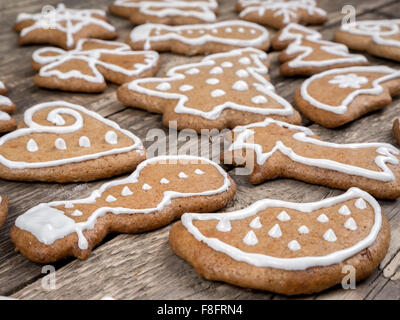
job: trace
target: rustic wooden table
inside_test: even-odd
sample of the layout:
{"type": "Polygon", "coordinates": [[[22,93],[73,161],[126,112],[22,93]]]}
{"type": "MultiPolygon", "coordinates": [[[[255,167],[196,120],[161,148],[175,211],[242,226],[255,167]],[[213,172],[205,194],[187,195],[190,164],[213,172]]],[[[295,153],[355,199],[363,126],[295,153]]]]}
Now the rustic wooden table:
{"type": "MultiPolygon", "coordinates": [[[[71,259],[56,263],[56,288],[52,290],[43,289],[42,282],[45,272],[42,265],[31,262],[15,251],[9,236],[9,231],[17,216],[39,203],[56,200],[83,198],[105,181],[98,181],[85,184],[71,184],[27,183],[0,181],[0,194],[6,194],[10,201],[10,210],[5,224],[0,230],[0,295],[24,299],[99,299],[105,296],[110,296],[116,299],[284,299],[286,297],[265,292],[248,290],[217,282],[206,281],[198,276],[188,264],[173,254],[168,245],[169,226],[155,231],[142,234],[109,236],[97,247],[86,261],[71,259]]],[[[169,132],[161,123],[159,115],[127,108],[118,101],[115,94],[117,86],[110,84],[103,94],[66,93],[41,89],[33,84],[34,72],[31,67],[31,54],[38,46],[17,46],[17,34],[11,29],[19,12],[39,12],[44,4],[56,5],[58,0],[19,0],[12,1],[0,0],[0,78],[10,88],[9,97],[19,106],[15,118],[21,121],[24,110],[37,103],[62,99],[85,106],[118,123],[124,128],[132,131],[144,140],[147,147],[152,141],[145,141],[146,133],[153,127],[169,132]]],[[[392,233],[390,249],[380,268],[366,280],[357,284],[356,290],[346,290],[336,287],[316,295],[300,297],[310,299],[400,299],[400,200],[394,201],[379,201],[390,222],[392,233]]],[[[250,185],[245,176],[236,176],[232,169],[231,174],[238,186],[238,193],[227,210],[242,208],[263,197],[302,202],[314,201],[340,194],[341,191],[285,179],[270,181],[257,186],[250,185]]],[[[391,105],[336,130],[325,129],[304,119],[304,123],[325,139],[337,142],[365,142],[380,141],[396,144],[390,132],[393,120],[400,113],[400,99],[396,98],[391,105]]],[[[351,0],[357,11],[357,19],[390,19],[399,17],[400,0],[351,0]]],[[[329,22],[317,28],[326,38],[330,40],[342,21],[341,9],[349,0],[319,0],[320,6],[328,12],[329,22]]],[[[279,75],[277,55],[274,51],[270,71],[272,82],[276,87],[278,93],[292,103],[294,91],[303,79],[299,78],[285,78],[279,75]]],[[[158,74],[162,76],[169,67],[189,61],[198,61],[201,57],[190,58],[171,54],[162,54],[162,67],[158,74]]],[[[64,1],[69,8],[96,8],[107,9],[108,0],[64,1]]],[[[220,0],[219,20],[235,18],[234,0],[220,0]]],[[[119,40],[123,41],[133,26],[128,21],[111,15],[111,20],[119,32],[119,40]]],[[[383,64],[399,68],[398,63],[367,56],[372,64],[383,64]]]]}

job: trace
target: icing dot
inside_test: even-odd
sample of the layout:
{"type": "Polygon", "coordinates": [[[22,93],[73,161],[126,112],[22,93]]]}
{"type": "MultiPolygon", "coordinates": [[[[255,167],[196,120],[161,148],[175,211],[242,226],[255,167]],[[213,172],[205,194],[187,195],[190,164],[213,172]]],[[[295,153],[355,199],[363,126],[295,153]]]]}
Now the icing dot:
{"type": "Polygon", "coordinates": [[[81,216],[84,214],[79,210],[74,210],[71,215],[74,216],[81,216]]]}
{"type": "Polygon", "coordinates": [[[223,69],[222,68],[217,66],[218,67],[213,67],[215,68],[211,69],[209,73],[212,74],[221,74],[223,73],[223,69]]]}
{"type": "Polygon", "coordinates": [[[238,28],[238,32],[243,33],[244,32],[244,28],[240,27],[238,28]]]}
{"type": "Polygon", "coordinates": [[[249,231],[243,239],[243,242],[248,245],[254,245],[258,243],[258,240],[254,232],[252,230],[250,231],[249,231]]]}
{"type": "Polygon", "coordinates": [[[203,175],[205,172],[199,169],[197,169],[193,172],[198,175],[203,175]]]}
{"type": "MultiPolygon", "coordinates": [[[[11,117],[6,112],[0,111],[0,121],[7,121],[11,119],[11,117]]],[[[2,98],[4,98],[4,97],[0,95],[0,104],[2,104],[2,98]]]]}
{"type": "Polygon", "coordinates": [[[360,210],[366,209],[367,205],[366,207],[366,203],[362,198],[358,198],[360,199],[356,200],[355,205],[358,209],[362,209],[360,210]]]}
{"type": "Polygon", "coordinates": [[[348,229],[353,231],[357,230],[357,225],[354,219],[350,217],[351,218],[348,218],[344,224],[344,227],[348,229]]]}
{"type": "Polygon", "coordinates": [[[212,85],[218,84],[220,81],[216,78],[210,78],[206,80],[206,83],[212,85]]]}
{"type": "Polygon", "coordinates": [[[65,139],[59,138],[58,137],[55,141],[55,147],[59,150],[66,150],[67,148],[66,144],[64,140],[65,139]]]}
{"type": "Polygon", "coordinates": [[[220,97],[226,94],[225,91],[219,89],[215,89],[217,90],[213,90],[211,93],[211,96],[215,98],[218,97],[220,97]]]}
{"type": "Polygon", "coordinates": [[[198,32],[201,34],[204,34],[205,32],[206,31],[202,29],[198,32]]]}
{"type": "Polygon", "coordinates": [[[105,140],[108,144],[112,144],[113,145],[117,144],[118,140],[118,138],[117,134],[113,131],[109,130],[111,131],[107,131],[107,133],[105,135],[105,140]]]}
{"type": "Polygon", "coordinates": [[[91,143],[88,137],[86,136],[81,136],[79,139],[79,146],[82,147],[89,148],[91,145],[91,143]]]}
{"type": "Polygon", "coordinates": [[[351,212],[347,206],[345,205],[344,205],[338,210],[339,214],[344,215],[350,215],[351,213],[351,212]]]}
{"type": "Polygon", "coordinates": [[[282,233],[279,225],[277,224],[276,224],[269,230],[268,235],[273,238],[280,238],[282,235],[282,233]]]}
{"type": "Polygon", "coordinates": [[[189,29],[188,31],[187,29],[188,34],[193,34],[193,30],[189,29]]]}
{"type": "Polygon", "coordinates": [[[268,101],[266,97],[265,99],[265,97],[261,95],[258,95],[254,97],[251,99],[251,103],[252,102],[255,104],[263,104],[267,102],[268,101]]]}
{"type": "Polygon", "coordinates": [[[251,62],[251,60],[247,57],[243,57],[239,59],[239,63],[246,65],[250,64],[251,62]]]}
{"type": "Polygon", "coordinates": [[[107,202],[113,202],[117,200],[114,196],[110,195],[108,195],[106,199],[107,202]]]}
{"type": "Polygon", "coordinates": [[[189,85],[183,85],[179,87],[179,89],[182,93],[183,92],[189,91],[193,89],[193,86],[189,85]]]}
{"type": "Polygon", "coordinates": [[[64,206],[64,207],[68,209],[69,208],[73,208],[74,206],[74,204],[69,202],[66,202],[64,206]]]}
{"type": "Polygon", "coordinates": [[[297,251],[301,249],[301,247],[299,243],[295,240],[293,240],[288,243],[288,248],[292,251],[297,251]]]}
{"type": "Polygon", "coordinates": [[[168,179],[164,178],[163,177],[160,181],[161,184],[169,184],[170,182],[168,179]]]}
{"type": "Polygon", "coordinates": [[[221,232],[227,232],[231,231],[231,225],[230,220],[224,218],[220,220],[216,227],[217,230],[221,232]]]}
{"type": "Polygon", "coordinates": [[[231,62],[227,61],[224,62],[220,65],[225,68],[229,68],[233,67],[233,64],[231,62]]]}
{"type": "Polygon", "coordinates": [[[198,68],[192,68],[188,70],[184,73],[191,75],[197,74],[201,72],[200,71],[198,68]]]}
{"type": "Polygon", "coordinates": [[[231,33],[232,32],[232,28],[228,27],[226,29],[225,27],[225,31],[228,33],[231,33]]]}
{"type": "Polygon", "coordinates": [[[128,196],[133,194],[133,192],[128,188],[130,187],[125,186],[122,191],[121,194],[123,196],[128,196]]]}
{"type": "Polygon", "coordinates": [[[240,69],[235,73],[238,77],[243,78],[248,77],[249,75],[247,71],[243,69],[240,69]]]}
{"type": "Polygon", "coordinates": [[[242,91],[248,90],[248,86],[246,82],[242,80],[239,80],[235,82],[232,88],[235,90],[242,91]]]}
{"type": "Polygon", "coordinates": [[[253,29],[251,29],[250,32],[251,34],[255,34],[257,32],[253,29]]]}
{"type": "Polygon", "coordinates": [[[218,32],[217,29],[213,29],[211,32],[215,34],[218,32]]]}
{"type": "Polygon", "coordinates": [[[289,221],[291,219],[289,215],[288,215],[286,211],[282,211],[277,217],[277,219],[284,222],[285,221],[289,221]]]}
{"type": "Polygon", "coordinates": [[[153,188],[151,186],[147,184],[143,184],[142,189],[145,190],[149,190],[153,188]]]}
{"type": "Polygon", "coordinates": [[[188,177],[189,176],[184,173],[185,172],[180,172],[178,175],[178,177],[183,179],[188,177]]]}
{"type": "Polygon", "coordinates": [[[163,82],[158,85],[156,87],[157,90],[165,91],[171,89],[171,85],[170,84],[166,82],[163,82]]]}
{"type": "Polygon", "coordinates": [[[27,151],[31,152],[35,152],[39,150],[37,143],[32,139],[30,139],[27,143],[26,147],[27,151]]]}
{"type": "Polygon", "coordinates": [[[249,225],[251,228],[258,229],[262,227],[262,225],[260,221],[260,217],[257,217],[255,218],[251,221],[249,225]]]}
{"type": "Polygon", "coordinates": [[[310,232],[308,227],[304,225],[303,225],[298,228],[298,232],[301,234],[308,234],[310,232]]]}
{"type": "Polygon", "coordinates": [[[337,238],[333,230],[332,229],[328,229],[324,234],[323,237],[325,240],[330,242],[334,242],[338,239],[337,238]]]}
{"type": "Polygon", "coordinates": [[[146,66],[146,65],[139,63],[135,63],[134,66],[137,70],[138,69],[145,68],[146,66]]]}
{"type": "Polygon", "coordinates": [[[60,114],[49,113],[47,117],[47,120],[52,123],[56,125],[65,125],[66,122],[65,121],[62,116],[58,115],[60,114]]]}
{"type": "Polygon", "coordinates": [[[325,223],[329,221],[329,218],[324,214],[322,214],[318,216],[317,221],[322,222],[320,223],[325,223]]]}

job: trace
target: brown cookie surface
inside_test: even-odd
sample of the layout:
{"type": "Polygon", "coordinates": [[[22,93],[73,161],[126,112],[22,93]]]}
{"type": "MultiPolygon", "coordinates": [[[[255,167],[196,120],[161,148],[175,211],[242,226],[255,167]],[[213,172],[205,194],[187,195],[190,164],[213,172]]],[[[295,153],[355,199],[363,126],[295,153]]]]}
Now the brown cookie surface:
{"type": "Polygon", "coordinates": [[[398,149],[388,143],[361,143],[341,144],[323,141],[307,127],[297,126],[267,118],[265,121],[235,128],[233,132],[233,142],[227,151],[222,156],[224,163],[248,167],[251,172],[249,177],[250,183],[257,184],[267,180],[280,177],[291,178],[310,183],[324,185],[332,188],[347,189],[351,187],[358,187],[379,198],[395,199],[400,196],[400,158],[398,149]]]}
{"type": "Polygon", "coordinates": [[[366,51],[371,54],[380,57],[400,61],[400,20],[396,19],[388,20],[358,20],[351,24],[342,24],[340,29],[335,32],[334,40],[344,44],[350,48],[355,50],[366,51]]]}
{"type": "Polygon", "coordinates": [[[212,161],[202,158],[187,156],[166,156],[153,158],[142,162],[130,176],[124,179],[106,183],[86,199],[66,201],[58,201],[39,205],[29,210],[17,218],[16,224],[11,231],[11,237],[17,249],[24,255],[33,261],[43,263],[55,261],[69,256],[73,256],[83,259],[87,258],[94,246],[98,244],[110,232],[131,233],[137,233],[159,228],[178,218],[185,212],[210,212],[218,210],[226,206],[234,196],[236,189],[234,182],[224,170],[212,161]]]}
{"type": "Polygon", "coordinates": [[[133,24],[138,25],[150,22],[151,23],[158,23],[172,25],[181,25],[201,23],[210,23],[216,21],[216,13],[218,6],[217,0],[160,0],[116,0],[108,6],[111,13],[130,19],[133,24]]]}
{"type": "Polygon", "coordinates": [[[120,42],[98,40],[96,39],[82,39],[78,41],[76,49],[68,51],[51,47],[47,47],[36,50],[32,56],[32,67],[39,72],[34,79],[36,85],[51,89],[57,89],[76,92],[101,92],[105,90],[106,86],[106,80],[114,83],[121,84],[131,81],[138,78],[151,76],[155,74],[159,68],[160,62],[158,53],[154,51],[131,51],[128,45],[120,42]]]}
{"type": "Polygon", "coordinates": [[[8,207],[9,205],[7,197],[3,195],[0,195],[0,227],[3,225],[6,219],[8,212],[8,207]]]}
{"type": "Polygon", "coordinates": [[[268,80],[267,55],[258,49],[246,48],[207,56],[201,62],[183,65],[172,68],[168,71],[166,78],[148,78],[135,80],[120,87],[117,92],[118,99],[127,106],[144,109],[150,112],[163,113],[163,125],[177,124],[178,130],[190,128],[199,132],[203,129],[217,129],[232,128],[236,126],[262,120],[267,117],[283,120],[293,123],[300,123],[300,116],[287,101],[275,93],[274,88],[268,80]]]}
{"type": "Polygon", "coordinates": [[[293,23],[291,23],[276,34],[272,42],[274,50],[280,50],[284,49],[279,56],[279,61],[281,62],[280,73],[285,76],[312,75],[326,70],[351,66],[367,65],[368,61],[364,56],[356,54],[351,54],[346,46],[322,39],[322,35],[318,32],[312,29],[293,23]]]}
{"type": "Polygon", "coordinates": [[[78,40],[85,38],[95,38],[109,40],[114,39],[118,36],[115,28],[109,23],[104,11],[97,9],[72,9],[66,8],[63,4],[59,4],[56,8],[47,7],[48,11],[34,14],[24,13],[20,13],[14,26],[14,30],[20,33],[18,41],[20,45],[31,44],[53,44],[66,49],[71,49],[75,47],[78,40]]]}
{"type": "Polygon", "coordinates": [[[369,112],[385,107],[392,102],[392,96],[397,95],[400,90],[400,72],[394,69],[384,66],[367,66],[363,67],[353,67],[338,69],[334,69],[317,74],[307,79],[297,90],[295,94],[295,102],[297,107],[305,116],[319,124],[329,128],[334,128],[354,120],[369,112]]]}
{"type": "Polygon", "coordinates": [[[192,265],[199,275],[209,280],[222,281],[242,287],[265,290],[288,295],[315,293],[341,283],[346,274],[344,267],[349,266],[353,267],[355,280],[359,281],[370,275],[376,268],[387,252],[390,240],[390,232],[388,223],[377,201],[365,192],[357,188],[352,188],[342,195],[311,203],[293,203],[269,199],[260,200],[249,207],[238,211],[216,214],[184,214],[181,221],[173,226],[170,233],[170,246],[175,253],[192,265]]]}
{"type": "Polygon", "coordinates": [[[268,31],[263,27],[256,24],[238,20],[232,20],[215,23],[180,26],[171,26],[159,24],[147,24],[138,26],[132,30],[126,42],[131,46],[133,50],[147,50],[152,49],[161,52],[170,51],[181,54],[190,55],[223,52],[239,48],[252,47],[262,50],[267,50],[270,44],[268,31]]]}
{"type": "Polygon", "coordinates": [[[9,98],[5,96],[8,92],[8,91],[6,87],[2,81],[0,81],[0,133],[7,132],[14,130],[16,127],[16,122],[14,119],[10,117],[8,113],[10,113],[15,112],[16,108],[16,106],[9,98]]]}
{"type": "Polygon", "coordinates": [[[81,106],[62,101],[55,101],[36,105],[25,111],[23,123],[19,129],[0,138],[0,178],[10,180],[61,182],[88,181],[112,176],[131,171],[136,168],[137,164],[145,159],[145,150],[139,138],[130,132],[121,128],[114,122],[104,118],[98,114],[88,110],[81,106]]]}

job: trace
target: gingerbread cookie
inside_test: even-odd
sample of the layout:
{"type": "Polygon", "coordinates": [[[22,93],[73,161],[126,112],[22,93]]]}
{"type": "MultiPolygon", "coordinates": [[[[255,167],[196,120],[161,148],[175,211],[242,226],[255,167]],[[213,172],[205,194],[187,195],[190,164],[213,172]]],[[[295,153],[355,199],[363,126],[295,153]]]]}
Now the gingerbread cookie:
{"type": "Polygon", "coordinates": [[[6,219],[8,211],[8,200],[6,196],[2,195],[0,195],[0,227],[3,225],[6,219]]]}
{"type": "Polygon", "coordinates": [[[233,20],[204,25],[204,24],[181,26],[172,26],[157,24],[149,24],[141,25],[133,29],[127,41],[133,50],[152,49],[160,52],[169,51],[186,55],[205,54],[223,52],[238,48],[249,47],[253,47],[262,50],[267,50],[270,44],[268,31],[263,27],[256,24],[238,20],[233,20]]]}
{"type": "Polygon", "coordinates": [[[156,229],[166,225],[178,218],[185,212],[206,212],[219,210],[227,205],[235,194],[236,186],[227,173],[215,163],[207,159],[190,156],[164,156],[150,159],[141,163],[130,176],[121,180],[108,182],[92,193],[88,198],[77,200],[59,201],[39,204],[18,217],[11,231],[11,238],[18,251],[34,262],[46,263],[51,262],[70,256],[86,259],[93,248],[110,232],[135,233],[156,229]]]}
{"type": "Polygon", "coordinates": [[[271,119],[266,119],[261,122],[235,128],[233,132],[233,142],[227,151],[222,156],[225,163],[249,167],[252,171],[249,177],[251,183],[256,184],[279,177],[291,178],[310,183],[341,189],[347,189],[354,186],[362,189],[377,197],[382,198],[394,199],[400,196],[400,151],[392,145],[385,143],[359,143],[341,144],[323,141],[307,127],[293,125],[271,119]]]}
{"type": "Polygon", "coordinates": [[[20,45],[31,44],[53,44],[61,47],[65,49],[70,49],[74,48],[78,40],[84,38],[95,38],[109,40],[114,39],[118,36],[115,28],[109,23],[104,11],[96,9],[72,9],[66,8],[63,4],[59,4],[56,9],[34,14],[22,13],[18,15],[14,30],[20,33],[18,41],[20,45]]]}
{"type": "Polygon", "coordinates": [[[40,70],[34,79],[36,85],[46,88],[77,92],[101,92],[105,90],[106,86],[106,80],[119,84],[122,84],[141,77],[146,77],[154,75],[160,67],[160,61],[158,53],[154,51],[131,51],[129,46],[123,43],[111,41],[106,41],[94,39],[82,39],[77,42],[76,50],[66,51],[52,47],[47,47],[36,50],[33,54],[32,59],[32,65],[35,70],[40,70]]]}
{"type": "Polygon", "coordinates": [[[171,25],[180,25],[202,23],[211,23],[216,21],[216,13],[218,5],[217,0],[116,0],[108,7],[111,13],[130,19],[133,24],[138,25],[150,22],[151,23],[159,23],[171,25]]]}
{"type": "Polygon", "coordinates": [[[182,65],[170,69],[167,73],[167,78],[148,78],[135,80],[120,87],[117,92],[119,100],[126,105],[154,112],[163,114],[163,122],[167,127],[171,121],[177,121],[177,129],[191,128],[199,132],[203,129],[214,129],[232,128],[238,125],[260,121],[268,117],[285,120],[292,123],[300,123],[301,119],[299,115],[288,102],[274,92],[274,88],[268,80],[267,54],[257,49],[251,48],[245,48],[207,56],[201,62],[182,65]]]}
{"type": "Polygon", "coordinates": [[[365,66],[363,67],[353,67],[329,70],[315,75],[307,79],[298,89],[295,94],[295,102],[299,110],[306,116],[313,121],[326,127],[331,128],[337,127],[358,118],[367,113],[384,107],[392,102],[392,97],[400,92],[400,71],[384,66],[365,66]]]}
{"type": "Polygon", "coordinates": [[[317,6],[316,1],[312,0],[238,0],[236,7],[240,18],[249,21],[255,22],[262,25],[266,25],[278,29],[282,28],[290,23],[313,24],[324,24],[327,20],[327,15],[325,11],[317,6]]]}
{"type": "Polygon", "coordinates": [[[172,227],[170,234],[170,246],[176,254],[191,264],[199,275],[209,280],[222,281],[242,287],[265,290],[288,295],[315,293],[341,283],[346,274],[342,272],[344,266],[352,266],[355,270],[356,280],[360,281],[373,273],[388,250],[390,239],[390,231],[388,222],[377,201],[367,193],[357,188],[352,188],[342,195],[310,203],[296,203],[270,199],[259,200],[243,210],[217,214],[207,214],[185,213],[180,221],[172,227]]]}
{"type": "Polygon", "coordinates": [[[389,59],[400,61],[400,19],[394,19],[390,20],[375,20],[357,21],[352,24],[342,24],[340,29],[335,33],[334,40],[346,45],[350,48],[356,50],[366,51],[370,54],[389,59]]]}
{"type": "Polygon", "coordinates": [[[145,159],[145,150],[139,138],[129,131],[120,128],[118,124],[80,106],[63,101],[55,101],[35,105],[25,111],[23,124],[15,131],[0,137],[0,178],[10,180],[61,182],[87,181],[104,178],[132,171],[139,163],[145,159]]]}
{"type": "Polygon", "coordinates": [[[280,67],[280,73],[285,76],[310,75],[324,71],[329,69],[360,65],[367,65],[368,61],[364,56],[356,54],[349,54],[347,46],[328,41],[322,40],[322,35],[318,32],[314,30],[297,24],[291,23],[275,35],[272,44],[275,50],[286,49],[281,52],[279,56],[279,60],[282,64],[280,67]]]}
{"type": "Polygon", "coordinates": [[[400,122],[399,118],[396,118],[393,123],[392,131],[393,135],[395,138],[398,144],[400,144],[400,122]]]}
{"type": "Polygon", "coordinates": [[[16,106],[9,98],[4,95],[6,95],[8,91],[6,87],[2,81],[0,81],[0,133],[7,132],[14,130],[16,127],[16,121],[12,118],[8,114],[16,111],[16,106]]]}

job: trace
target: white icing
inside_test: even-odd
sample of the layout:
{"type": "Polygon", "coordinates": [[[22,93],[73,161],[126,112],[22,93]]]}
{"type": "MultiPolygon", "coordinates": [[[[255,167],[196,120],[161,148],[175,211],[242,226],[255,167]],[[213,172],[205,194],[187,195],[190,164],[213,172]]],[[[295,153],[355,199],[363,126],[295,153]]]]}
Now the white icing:
{"type": "Polygon", "coordinates": [[[212,74],[221,74],[223,73],[223,69],[220,67],[215,67],[211,69],[209,73],[212,74]]]}
{"type": "Polygon", "coordinates": [[[183,172],[180,172],[178,175],[179,178],[183,179],[188,178],[188,175],[183,172]]]}
{"type": "Polygon", "coordinates": [[[163,82],[159,84],[156,88],[158,90],[164,91],[169,90],[171,89],[171,85],[167,82],[163,82]]]}
{"type": "Polygon", "coordinates": [[[251,63],[251,62],[249,58],[245,57],[239,59],[239,63],[246,65],[252,64],[251,63]]]}
{"type": "Polygon", "coordinates": [[[317,218],[317,221],[321,223],[325,223],[329,222],[329,218],[324,214],[320,214],[317,218]]]}
{"type": "Polygon", "coordinates": [[[359,75],[352,73],[348,73],[350,74],[338,75],[337,75],[332,79],[328,81],[329,83],[338,85],[338,87],[343,88],[348,88],[359,89],[362,85],[367,83],[368,79],[367,78],[362,76],[357,76],[359,75]]]}
{"type": "Polygon", "coordinates": [[[357,208],[362,210],[367,208],[366,202],[361,198],[357,199],[355,203],[355,207],[357,207],[357,208]]]}
{"type": "Polygon", "coordinates": [[[64,206],[64,207],[68,209],[69,208],[73,208],[74,206],[74,204],[70,202],[66,202],[64,206]]]}
{"type": "Polygon", "coordinates": [[[293,240],[288,243],[288,248],[292,251],[297,251],[301,249],[301,247],[299,243],[295,240],[293,240]]]}
{"type": "Polygon", "coordinates": [[[308,234],[310,231],[308,227],[304,225],[303,225],[299,227],[298,230],[299,234],[308,234]]]}
{"type": "Polygon", "coordinates": [[[36,140],[30,139],[27,143],[26,147],[27,151],[31,152],[35,152],[39,150],[37,143],[34,141],[36,140]]]}
{"type": "Polygon", "coordinates": [[[206,83],[210,85],[214,85],[219,83],[220,81],[216,78],[210,78],[206,80],[206,83]]]}
{"type": "Polygon", "coordinates": [[[170,182],[168,179],[164,178],[163,177],[160,181],[161,184],[169,184],[170,182]]]}
{"type": "Polygon", "coordinates": [[[233,64],[231,62],[227,61],[222,63],[221,62],[221,66],[225,68],[229,68],[233,67],[233,64]]]}
{"type": "Polygon", "coordinates": [[[277,219],[283,222],[288,221],[291,219],[289,215],[288,215],[286,211],[281,211],[277,217],[277,219]]]}
{"type": "Polygon", "coordinates": [[[282,234],[279,224],[276,224],[268,231],[268,235],[273,238],[279,238],[283,235],[282,234]]]}
{"type": "Polygon", "coordinates": [[[251,246],[256,245],[258,242],[257,236],[255,235],[254,231],[250,230],[243,239],[243,242],[248,245],[251,246]]]}
{"type": "Polygon", "coordinates": [[[179,89],[182,93],[183,92],[189,91],[193,89],[193,86],[189,85],[183,85],[179,87],[179,89]]]}
{"type": "Polygon", "coordinates": [[[125,186],[121,192],[121,195],[124,196],[129,196],[133,194],[133,193],[129,188],[128,186],[125,186]]]}
{"type": "Polygon", "coordinates": [[[246,91],[248,90],[248,86],[246,82],[242,80],[237,80],[239,81],[236,81],[232,87],[235,90],[242,91],[246,91]]]}
{"type": "Polygon", "coordinates": [[[50,122],[56,125],[65,125],[66,123],[66,122],[63,117],[59,114],[53,113],[49,113],[47,119],[50,122]]]}
{"type": "Polygon", "coordinates": [[[61,138],[57,138],[55,141],[54,146],[55,144],[56,149],[61,150],[66,150],[67,148],[65,140],[61,138]]]}
{"type": "Polygon", "coordinates": [[[89,148],[91,147],[91,143],[89,138],[86,136],[81,136],[79,139],[79,145],[80,147],[89,148]]]}
{"type": "MultiPolygon", "coordinates": [[[[9,121],[11,118],[6,112],[0,111],[0,121],[9,121]]],[[[1,104],[1,99],[0,101],[0,106],[1,104]]]]}
{"type": "Polygon", "coordinates": [[[106,132],[105,137],[105,141],[109,144],[110,144],[114,145],[118,143],[118,136],[115,131],[110,130],[106,132]]]}
{"type": "Polygon", "coordinates": [[[354,219],[350,217],[351,218],[348,218],[344,224],[344,227],[348,229],[353,231],[357,230],[357,225],[354,219]]]}
{"type": "Polygon", "coordinates": [[[249,74],[246,70],[242,69],[240,69],[235,73],[238,77],[242,78],[246,78],[250,75],[249,74]]]}
{"type": "Polygon", "coordinates": [[[225,192],[231,185],[227,173],[219,166],[214,162],[204,158],[182,155],[184,156],[162,156],[149,159],[139,164],[137,168],[129,177],[119,180],[115,180],[104,184],[98,189],[94,191],[88,198],[70,201],[56,201],[48,203],[43,203],[30,209],[16,219],[15,225],[19,228],[29,232],[37,238],[41,242],[47,245],[51,245],[55,241],[75,232],[78,234],[79,241],[78,244],[80,249],[87,249],[87,242],[82,232],[94,227],[98,218],[107,214],[133,214],[140,213],[145,214],[160,211],[166,206],[170,204],[171,200],[175,198],[214,195],[225,192]],[[111,207],[101,207],[92,212],[85,221],[77,223],[55,207],[73,203],[80,204],[91,204],[96,202],[102,195],[108,189],[115,186],[129,184],[137,182],[141,172],[145,167],[154,163],[182,160],[182,166],[188,161],[204,162],[215,167],[224,179],[223,183],[216,189],[204,191],[199,193],[168,191],[164,192],[163,197],[156,207],[139,209],[131,208],[124,208],[119,206],[111,207]]]}
{"type": "Polygon", "coordinates": [[[6,106],[10,106],[12,105],[12,101],[7,97],[2,95],[0,95],[0,105],[6,106]]]}
{"type": "Polygon", "coordinates": [[[113,202],[117,200],[114,196],[110,195],[108,195],[106,199],[107,202],[113,202]]]}
{"type": "Polygon", "coordinates": [[[351,213],[350,209],[345,205],[343,205],[338,211],[339,214],[344,215],[350,215],[351,213]]]}
{"type": "Polygon", "coordinates": [[[268,102],[268,99],[265,97],[261,95],[256,95],[258,96],[252,97],[251,101],[256,104],[263,104],[268,102]]]}
{"type": "Polygon", "coordinates": [[[399,161],[396,156],[399,154],[399,150],[391,145],[386,143],[362,143],[340,144],[328,142],[313,138],[313,133],[309,128],[293,125],[268,118],[262,122],[249,124],[249,125],[236,127],[234,131],[237,135],[236,139],[229,148],[230,151],[245,149],[251,149],[255,151],[257,164],[262,165],[276,152],[280,152],[288,157],[293,161],[302,164],[336,171],[351,175],[356,175],[371,179],[382,181],[394,181],[395,177],[392,171],[386,164],[398,165],[399,161]],[[340,162],[321,158],[316,159],[304,157],[294,152],[291,148],[286,146],[283,142],[277,141],[274,147],[269,152],[263,152],[261,145],[247,142],[247,139],[254,135],[253,128],[261,127],[265,127],[271,124],[274,124],[294,131],[292,138],[303,143],[308,147],[313,145],[345,150],[348,149],[354,149],[375,148],[377,153],[374,162],[380,170],[371,170],[340,162]]]}
{"type": "Polygon", "coordinates": [[[197,68],[192,68],[188,70],[185,72],[185,73],[189,75],[192,75],[200,73],[200,70],[197,68]]]}
{"type": "Polygon", "coordinates": [[[324,234],[323,237],[325,240],[330,242],[334,242],[338,239],[337,238],[333,230],[332,229],[328,229],[324,234]]]}
{"type": "Polygon", "coordinates": [[[205,172],[199,169],[195,169],[194,173],[198,175],[202,175],[206,173],[205,172]]]}
{"type": "Polygon", "coordinates": [[[225,32],[230,33],[232,33],[232,28],[228,27],[226,29],[225,27],[225,32]]]}
{"type": "Polygon", "coordinates": [[[232,229],[230,221],[227,219],[221,219],[218,223],[216,227],[217,230],[221,232],[228,232],[232,229]]]}
{"type": "Polygon", "coordinates": [[[215,89],[217,90],[213,90],[211,93],[211,96],[214,98],[220,97],[225,95],[226,93],[225,91],[220,89],[215,89]]]}
{"type": "Polygon", "coordinates": [[[146,191],[152,189],[152,187],[151,186],[147,184],[143,184],[142,189],[146,191]]]}
{"type": "Polygon", "coordinates": [[[325,199],[317,202],[309,203],[294,203],[277,200],[267,199],[261,200],[244,209],[236,211],[219,214],[204,214],[186,213],[181,218],[183,226],[199,241],[207,245],[215,251],[222,252],[237,261],[244,262],[259,267],[270,267],[287,270],[305,270],[311,267],[323,266],[327,266],[340,263],[360,252],[374,243],[377,236],[381,229],[382,219],[381,209],[377,201],[367,193],[357,188],[351,188],[345,193],[339,196],[325,199]],[[215,220],[219,221],[223,218],[232,221],[245,219],[256,215],[260,212],[269,208],[286,208],[299,211],[308,214],[318,210],[331,207],[350,200],[362,198],[372,207],[374,214],[374,222],[368,234],[358,242],[351,246],[340,250],[335,251],[323,256],[307,256],[292,258],[280,258],[263,254],[245,252],[216,238],[209,238],[203,235],[192,222],[198,220],[215,220]]]}
{"type": "Polygon", "coordinates": [[[262,225],[260,221],[260,217],[258,217],[254,218],[250,223],[249,226],[254,229],[258,229],[262,227],[262,225]]]}
{"type": "Polygon", "coordinates": [[[77,210],[75,210],[70,214],[73,216],[82,216],[83,214],[81,211],[76,209],[77,210]]]}

